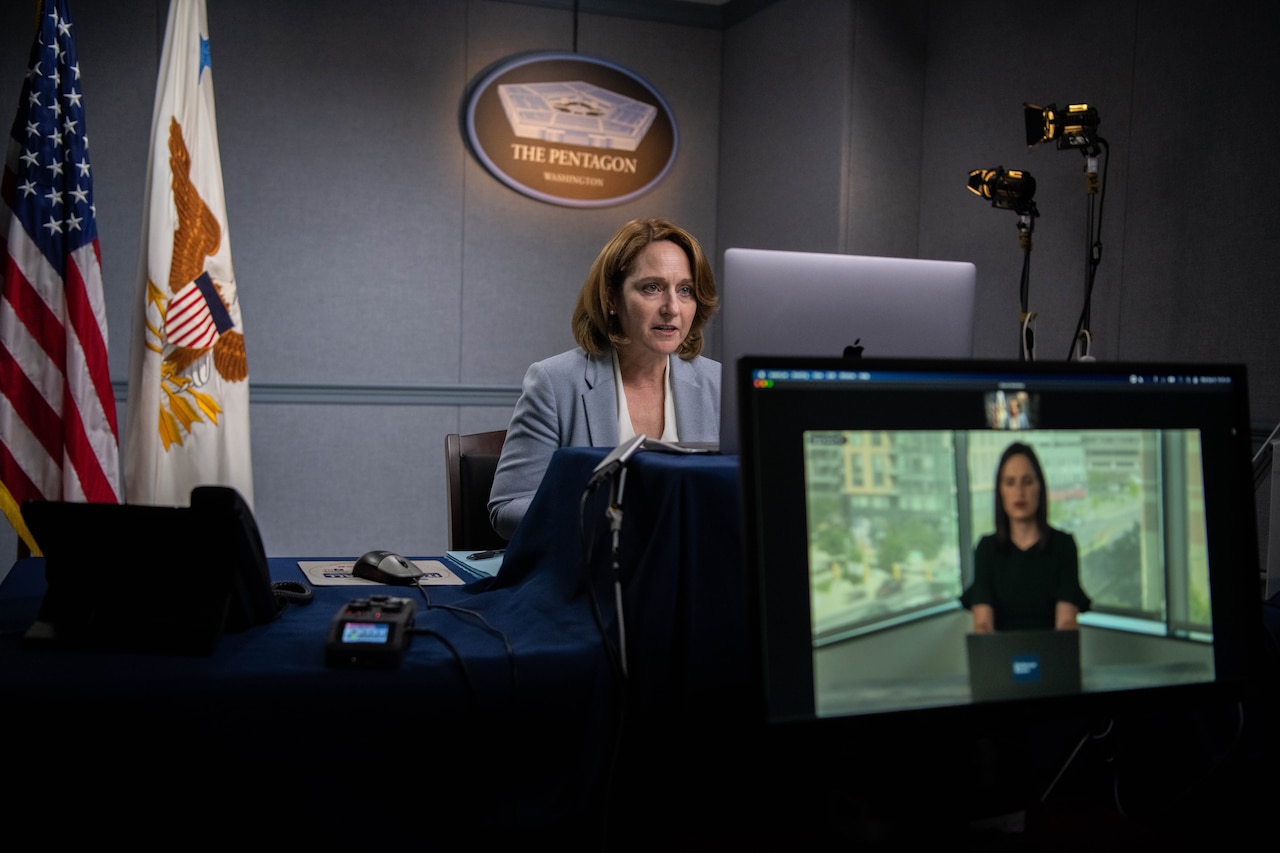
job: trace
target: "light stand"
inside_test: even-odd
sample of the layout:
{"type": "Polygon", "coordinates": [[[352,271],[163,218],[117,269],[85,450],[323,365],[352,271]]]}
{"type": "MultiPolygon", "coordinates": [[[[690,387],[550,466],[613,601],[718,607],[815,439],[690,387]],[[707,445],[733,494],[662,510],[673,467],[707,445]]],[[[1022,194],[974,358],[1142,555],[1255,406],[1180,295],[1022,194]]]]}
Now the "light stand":
{"type": "Polygon", "coordinates": [[[1275,466],[1274,461],[1277,445],[1280,445],[1280,425],[1276,426],[1252,459],[1255,498],[1265,481],[1270,480],[1268,505],[1269,513],[1267,528],[1267,539],[1262,570],[1263,599],[1268,600],[1280,593],[1280,467],[1275,466]]]}
{"type": "MultiPolygon", "coordinates": [[[[1073,356],[1083,361],[1091,361],[1094,357],[1090,354],[1091,336],[1089,330],[1092,293],[1102,252],[1102,245],[1100,240],[1103,204],[1105,197],[1105,171],[1099,192],[1098,166],[1100,151],[1085,150],[1086,162],[1086,270],[1084,302],[1073,340],[1072,349],[1068,356],[1069,361],[1073,356]],[[1097,218],[1095,226],[1094,214],[1095,198],[1097,202],[1097,218]]],[[[1098,136],[1095,148],[1098,146],[1108,154],[1104,166],[1109,165],[1109,149],[1105,140],[1098,136]]]]}
{"type": "Polygon", "coordinates": [[[1013,210],[1018,216],[1018,229],[1019,243],[1024,255],[1020,282],[1019,361],[1034,361],[1034,326],[1036,314],[1029,311],[1030,262],[1034,221],[1039,215],[1034,201],[1035,181],[1029,172],[1017,170],[1005,170],[1001,165],[993,169],[977,169],[970,172],[968,187],[974,194],[990,200],[995,208],[1013,210]]]}
{"type": "Polygon", "coordinates": [[[1031,148],[1054,139],[1059,150],[1076,149],[1085,156],[1086,194],[1086,250],[1084,304],[1072,340],[1067,360],[1093,361],[1090,351],[1093,336],[1089,332],[1092,294],[1102,251],[1101,236],[1102,215],[1106,188],[1105,171],[1109,164],[1109,145],[1096,132],[1100,120],[1096,109],[1086,104],[1069,104],[1063,111],[1052,105],[1046,108],[1024,102],[1027,146],[1031,148]],[[1099,159],[1104,152],[1108,155],[1104,163],[1101,183],[1099,179],[1099,159]],[[1095,199],[1097,208],[1097,215],[1095,223],[1095,199]]]}

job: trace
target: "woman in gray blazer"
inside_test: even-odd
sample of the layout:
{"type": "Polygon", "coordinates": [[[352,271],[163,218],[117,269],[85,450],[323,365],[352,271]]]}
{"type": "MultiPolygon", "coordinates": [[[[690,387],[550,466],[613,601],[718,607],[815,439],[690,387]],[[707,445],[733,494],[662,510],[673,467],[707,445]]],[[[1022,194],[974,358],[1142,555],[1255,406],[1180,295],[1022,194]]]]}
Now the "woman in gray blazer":
{"type": "Polygon", "coordinates": [[[718,307],[714,276],[697,239],[666,219],[645,219],[627,222],[600,252],[588,274],[573,311],[572,326],[578,348],[530,365],[524,380],[522,394],[515,407],[496,472],[488,510],[497,533],[509,539],[525,513],[557,448],[567,446],[613,447],[639,433],[666,441],[713,442],[719,439],[720,364],[699,355],[703,345],[702,329],[718,307]]]}

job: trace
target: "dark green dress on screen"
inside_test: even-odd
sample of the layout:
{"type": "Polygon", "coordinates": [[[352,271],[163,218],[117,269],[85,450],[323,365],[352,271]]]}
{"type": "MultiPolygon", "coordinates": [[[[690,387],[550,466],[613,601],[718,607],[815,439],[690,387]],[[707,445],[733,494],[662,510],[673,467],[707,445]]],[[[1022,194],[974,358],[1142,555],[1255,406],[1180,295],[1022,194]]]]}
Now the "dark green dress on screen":
{"type": "Polygon", "coordinates": [[[970,609],[978,603],[993,607],[995,631],[1055,629],[1057,601],[1073,603],[1080,612],[1086,612],[1092,604],[1080,585],[1077,547],[1072,535],[1050,527],[1045,547],[1033,546],[1024,552],[1011,543],[1001,545],[994,535],[985,536],[975,549],[975,574],[973,583],[961,596],[961,604],[970,609]]]}

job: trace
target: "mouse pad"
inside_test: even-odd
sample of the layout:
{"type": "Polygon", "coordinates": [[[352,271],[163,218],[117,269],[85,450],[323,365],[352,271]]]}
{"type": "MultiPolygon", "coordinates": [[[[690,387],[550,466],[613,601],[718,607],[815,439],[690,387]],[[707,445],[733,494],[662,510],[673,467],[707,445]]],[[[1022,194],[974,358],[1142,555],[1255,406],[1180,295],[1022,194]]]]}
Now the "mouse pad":
{"type": "MultiPolygon", "coordinates": [[[[383,584],[363,578],[354,577],[352,570],[355,560],[345,561],[298,561],[298,565],[309,583],[315,586],[369,586],[395,589],[395,586],[383,584]]],[[[452,571],[444,564],[436,560],[412,559],[411,561],[425,573],[419,580],[419,585],[462,585],[467,582],[452,571]]]]}

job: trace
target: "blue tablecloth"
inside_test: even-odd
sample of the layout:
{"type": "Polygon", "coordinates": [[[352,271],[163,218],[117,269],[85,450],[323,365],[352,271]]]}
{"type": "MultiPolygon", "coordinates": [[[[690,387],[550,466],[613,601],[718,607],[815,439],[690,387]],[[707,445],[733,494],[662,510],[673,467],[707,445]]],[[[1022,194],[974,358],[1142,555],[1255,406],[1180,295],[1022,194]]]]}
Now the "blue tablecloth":
{"type": "MultiPolygon", "coordinates": [[[[618,547],[632,698],[643,706],[659,705],[706,691],[742,688],[747,681],[745,577],[739,532],[741,520],[737,458],[708,455],[687,456],[642,451],[630,461],[620,503],[623,517],[618,547]]],[[[583,586],[584,537],[591,542],[593,586],[612,636],[616,630],[610,531],[605,512],[611,495],[607,482],[577,512],[589,474],[602,457],[602,450],[567,447],[556,454],[542,488],[513,538],[506,558],[489,594],[511,590],[530,605],[550,609],[549,617],[577,619],[589,612],[583,586]]]]}
{"type": "MultiPolygon", "coordinates": [[[[616,632],[605,486],[579,512],[584,486],[604,450],[564,449],[557,456],[496,577],[460,587],[430,587],[431,602],[465,607],[486,619],[436,608],[419,612],[417,623],[444,638],[416,636],[398,670],[383,672],[330,669],[323,662],[327,625],[342,604],[368,591],[351,587],[317,587],[313,605],[291,606],[273,623],[224,636],[208,658],[30,650],[21,641],[44,596],[42,560],[20,560],[0,588],[0,710],[17,739],[5,765],[26,779],[22,794],[8,804],[17,812],[60,814],[67,801],[49,795],[70,785],[92,795],[76,801],[86,820],[43,824],[45,840],[75,840],[74,832],[183,822],[196,801],[211,834],[233,833],[253,815],[294,814],[297,831],[328,840],[368,833],[361,820],[376,812],[397,835],[412,833],[428,811],[442,809],[489,832],[554,832],[604,814],[603,801],[616,794],[621,693],[608,663],[585,590],[580,523],[593,542],[591,574],[607,631],[616,632]]],[[[631,718],[678,720],[704,697],[740,696],[746,685],[744,582],[736,532],[739,524],[736,459],[641,453],[629,465],[620,542],[630,676],[628,707],[631,718]]],[[[121,618],[146,619],[148,607],[175,607],[158,579],[155,596],[121,618]]],[[[272,558],[273,580],[298,580],[297,558],[272,558]]],[[[140,568],[107,559],[116,571],[140,568]]]]}

